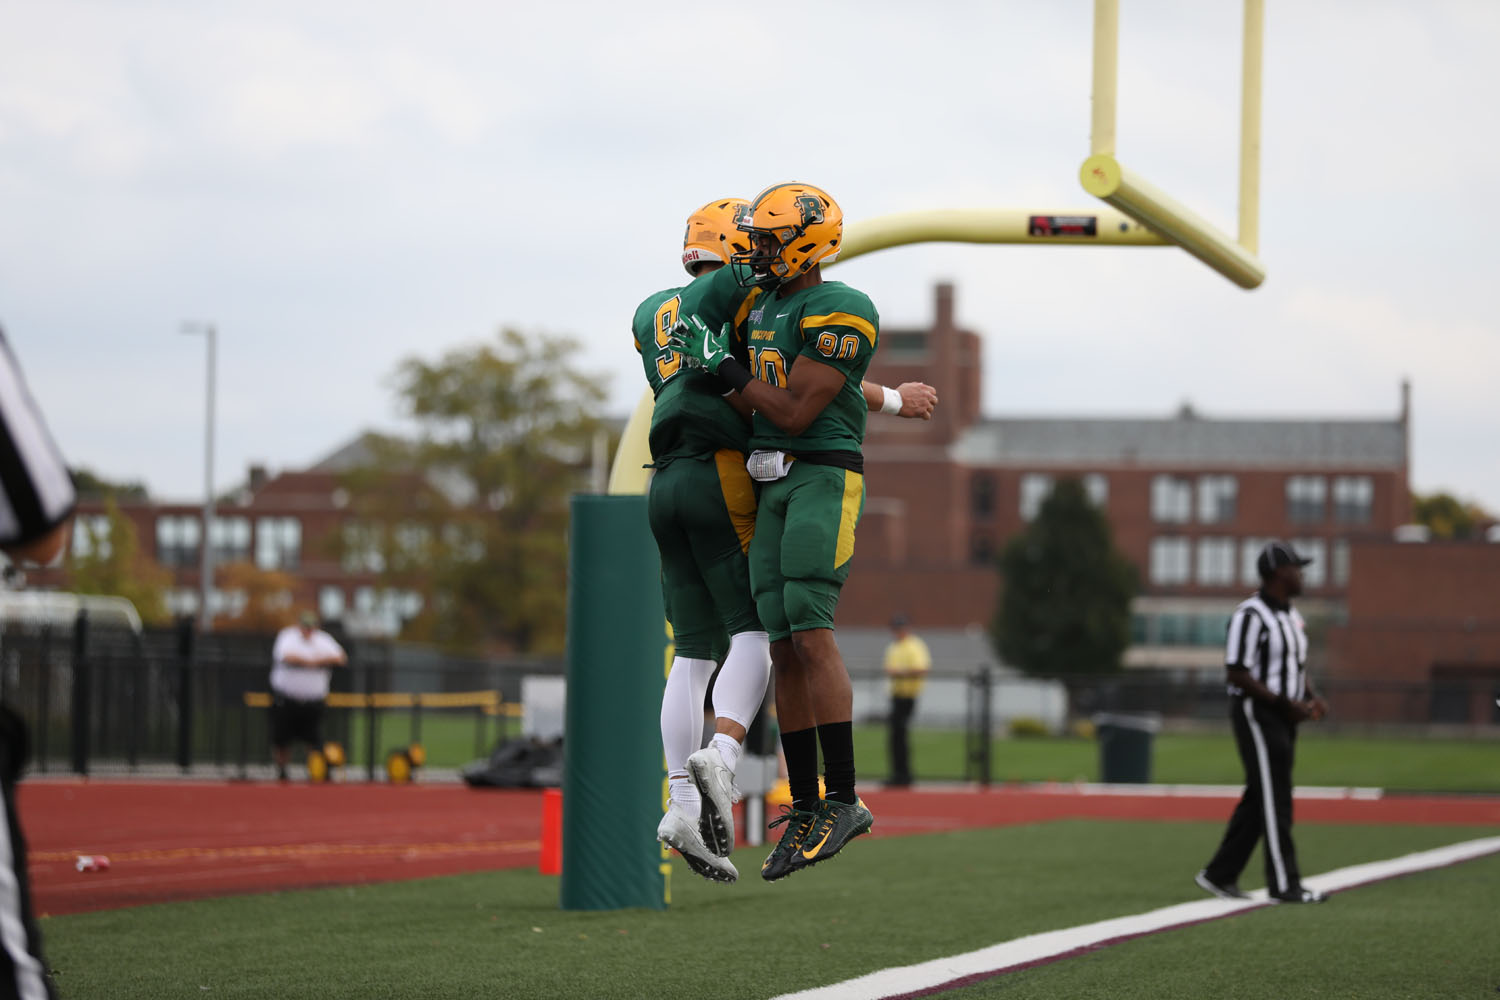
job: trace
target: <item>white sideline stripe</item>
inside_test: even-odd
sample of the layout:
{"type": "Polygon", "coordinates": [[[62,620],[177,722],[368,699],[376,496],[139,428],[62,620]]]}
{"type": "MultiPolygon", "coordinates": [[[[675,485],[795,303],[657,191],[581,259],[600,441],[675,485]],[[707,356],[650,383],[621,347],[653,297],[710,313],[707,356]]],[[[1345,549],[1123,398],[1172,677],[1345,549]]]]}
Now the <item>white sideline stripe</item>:
{"type": "MultiPolygon", "coordinates": [[[[885,969],[839,983],[783,995],[774,1000],[876,1000],[944,987],[966,977],[992,975],[1022,966],[1037,964],[1083,949],[1088,949],[1151,933],[1229,916],[1268,905],[1267,893],[1262,888],[1243,901],[1211,898],[1065,929],[1031,935],[967,953],[903,967],[885,969]]],[[[1328,893],[1419,871],[1447,866],[1500,852],[1500,836],[1474,840],[1376,862],[1347,867],[1304,879],[1303,885],[1328,893]]]]}

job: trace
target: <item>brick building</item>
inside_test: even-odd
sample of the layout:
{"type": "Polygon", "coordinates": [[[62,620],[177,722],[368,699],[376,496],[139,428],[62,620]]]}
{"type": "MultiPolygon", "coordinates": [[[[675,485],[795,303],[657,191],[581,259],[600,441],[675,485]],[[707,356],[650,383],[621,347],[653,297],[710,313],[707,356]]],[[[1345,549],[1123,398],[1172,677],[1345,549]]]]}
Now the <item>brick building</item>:
{"type": "Polygon", "coordinates": [[[1117,544],[1139,570],[1141,590],[1133,609],[1134,643],[1126,658],[1130,666],[1221,671],[1224,627],[1232,607],[1256,586],[1255,555],[1268,538],[1287,538],[1316,561],[1307,568],[1304,610],[1317,631],[1348,619],[1353,551],[1389,539],[1409,518],[1409,388],[1401,386],[1399,409],[1387,417],[1302,419],[1229,418],[1200,414],[1187,404],[1172,416],[1107,418],[984,416],[981,411],[982,343],[977,333],[956,327],[951,285],[937,286],[935,318],[929,329],[885,329],[868,377],[890,385],[921,379],[939,388],[941,403],[931,422],[871,419],[866,442],[869,491],[852,574],[840,606],[840,625],[876,627],[900,610],[930,629],[982,629],[993,617],[1001,583],[993,562],[1007,540],[1023,528],[1060,477],[1078,477],[1111,521],[1117,544]]]}
{"type": "MultiPolygon", "coordinates": [[[[341,621],[352,634],[389,635],[421,608],[425,596],[415,591],[382,589],[377,582],[383,559],[378,541],[350,516],[344,473],[368,460],[368,440],[361,437],[340,448],[305,470],[288,470],[272,476],[263,467],[251,467],[245,484],[216,505],[212,531],[216,586],[210,598],[215,615],[232,618],[244,611],[246,593],[225,586],[224,567],[237,563],[285,573],[294,581],[287,608],[316,608],[325,619],[341,621]]],[[[134,527],[143,551],[173,575],[166,597],[169,610],[177,616],[196,616],[200,605],[202,505],[126,499],[118,507],[134,527]]],[[[71,543],[74,555],[83,555],[106,534],[107,518],[103,501],[81,500],[71,543]]],[[[30,581],[41,587],[59,587],[63,580],[60,569],[29,570],[30,581]]],[[[411,483],[409,490],[423,489],[421,483],[411,483]]]]}

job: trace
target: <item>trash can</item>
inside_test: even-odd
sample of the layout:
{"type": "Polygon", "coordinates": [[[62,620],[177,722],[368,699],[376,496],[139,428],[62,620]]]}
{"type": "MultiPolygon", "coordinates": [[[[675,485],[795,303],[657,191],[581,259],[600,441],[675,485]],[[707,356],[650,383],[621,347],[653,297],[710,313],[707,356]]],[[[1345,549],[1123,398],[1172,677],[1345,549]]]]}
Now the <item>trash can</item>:
{"type": "Polygon", "coordinates": [[[1105,783],[1150,783],[1152,774],[1152,752],[1154,735],[1160,728],[1160,716],[1101,713],[1093,717],[1100,750],[1100,780],[1105,783]]]}

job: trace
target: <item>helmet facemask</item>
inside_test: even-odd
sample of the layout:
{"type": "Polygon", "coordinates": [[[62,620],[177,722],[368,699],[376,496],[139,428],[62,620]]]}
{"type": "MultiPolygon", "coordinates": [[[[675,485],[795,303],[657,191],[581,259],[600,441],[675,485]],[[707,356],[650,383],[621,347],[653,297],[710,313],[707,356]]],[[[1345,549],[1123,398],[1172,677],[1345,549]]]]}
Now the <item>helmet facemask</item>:
{"type": "Polygon", "coordinates": [[[842,216],[829,199],[826,203],[834,212],[832,220],[826,217],[824,200],[804,187],[782,185],[764,192],[753,204],[750,212],[738,222],[738,228],[749,235],[751,246],[748,251],[734,254],[730,259],[741,287],[775,288],[806,273],[819,262],[836,258],[842,232],[842,216]],[[767,194],[780,193],[779,205],[769,204],[767,194]],[[765,225],[768,216],[779,224],[765,225]],[[756,213],[763,223],[757,226],[756,213]]]}

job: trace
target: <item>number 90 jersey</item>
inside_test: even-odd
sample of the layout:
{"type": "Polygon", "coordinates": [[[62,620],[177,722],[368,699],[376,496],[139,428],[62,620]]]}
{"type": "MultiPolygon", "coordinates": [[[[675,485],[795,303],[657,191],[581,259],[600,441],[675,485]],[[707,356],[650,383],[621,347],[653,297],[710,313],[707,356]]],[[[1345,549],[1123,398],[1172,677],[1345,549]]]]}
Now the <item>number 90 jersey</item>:
{"type": "Polygon", "coordinates": [[[838,394],[800,435],[787,434],[758,413],[754,418],[750,447],[791,452],[861,451],[868,409],[861,386],[878,342],[879,316],[869,296],[839,281],[826,281],[785,296],[771,291],[757,297],[738,286],[730,267],[699,277],[682,291],[680,308],[683,314],[695,313],[712,328],[731,320],[744,341],[749,371],[757,378],[784,389],[792,366],[800,356],[837,368],[846,378],[838,394]]]}
{"type": "Polygon", "coordinates": [[[722,396],[729,389],[718,377],[684,365],[681,357],[666,346],[679,315],[682,289],[669,289],[650,296],[637,307],[631,329],[655,401],[648,440],[654,464],[660,465],[679,457],[708,456],[724,448],[747,452],[749,426],[722,396]]]}
{"type": "Polygon", "coordinates": [[[750,311],[745,334],[751,370],[756,377],[784,389],[792,366],[802,357],[833,367],[845,376],[843,387],[799,436],[781,430],[757,412],[753,421],[751,449],[775,449],[790,452],[860,452],[869,408],[860,387],[876,349],[879,322],[877,312],[867,295],[840,282],[823,282],[785,297],[775,294],[763,296],[750,311]]]}

